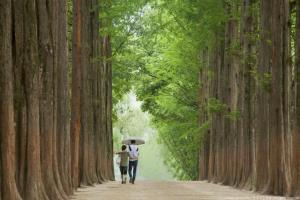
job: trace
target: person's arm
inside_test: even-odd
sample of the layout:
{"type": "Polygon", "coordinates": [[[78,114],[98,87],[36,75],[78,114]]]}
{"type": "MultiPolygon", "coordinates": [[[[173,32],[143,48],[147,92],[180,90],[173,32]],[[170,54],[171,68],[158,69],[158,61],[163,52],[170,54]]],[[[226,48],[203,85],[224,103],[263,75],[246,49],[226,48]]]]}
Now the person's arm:
{"type": "Polygon", "coordinates": [[[127,156],[131,159],[134,159],[134,156],[133,158],[129,152],[127,152],[127,156]]]}
{"type": "Polygon", "coordinates": [[[138,157],[133,154],[131,154],[133,155],[129,157],[132,159],[137,159],[138,157]]]}

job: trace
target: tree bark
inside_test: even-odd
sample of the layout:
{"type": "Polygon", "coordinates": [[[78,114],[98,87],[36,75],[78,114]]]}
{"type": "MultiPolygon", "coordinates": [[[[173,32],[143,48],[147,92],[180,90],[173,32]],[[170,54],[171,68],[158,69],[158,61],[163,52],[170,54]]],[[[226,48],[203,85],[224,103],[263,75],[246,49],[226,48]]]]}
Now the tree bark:
{"type": "MultiPolygon", "coordinates": [[[[77,82],[77,88],[80,87],[80,92],[76,93],[73,81],[74,90],[72,94],[73,110],[78,109],[76,106],[80,105],[80,110],[76,111],[77,120],[81,127],[77,134],[80,134],[78,141],[75,144],[80,146],[76,156],[74,151],[72,158],[72,162],[79,163],[78,171],[79,175],[78,182],[87,185],[91,185],[96,182],[101,182],[107,179],[113,179],[112,146],[112,142],[111,119],[110,121],[112,107],[110,102],[111,100],[111,72],[109,72],[109,60],[111,54],[109,48],[110,43],[106,35],[101,42],[98,31],[100,25],[98,17],[101,7],[97,1],[86,2],[74,1],[75,9],[74,34],[73,38],[74,44],[73,80],[78,79],[80,75],[80,83],[77,82]],[[99,110],[93,109],[98,106],[99,110]],[[99,126],[94,124],[99,122],[99,126]],[[77,157],[80,161],[76,161],[77,157]],[[75,106],[75,99],[77,102],[75,106]],[[77,78],[75,76],[77,73],[77,78]]],[[[75,111],[71,125],[71,132],[75,133],[73,128],[75,119],[75,111]]]]}
{"type": "Polygon", "coordinates": [[[278,195],[283,194],[284,190],[284,174],[282,156],[283,148],[282,150],[281,135],[284,132],[283,127],[283,121],[282,94],[283,90],[282,86],[283,74],[282,70],[283,57],[282,53],[283,51],[283,42],[282,38],[283,30],[283,12],[284,6],[281,1],[274,0],[276,1],[272,1],[271,8],[271,15],[272,19],[271,28],[272,35],[271,40],[272,40],[271,51],[271,81],[270,104],[270,121],[269,144],[269,151],[270,151],[268,163],[269,168],[268,181],[267,187],[264,192],[278,195]]]}
{"type": "Polygon", "coordinates": [[[29,200],[33,200],[48,199],[46,194],[42,180],[40,148],[40,126],[39,121],[40,117],[39,112],[39,89],[40,81],[39,72],[40,70],[38,54],[38,28],[36,16],[38,15],[36,6],[38,2],[32,1],[27,1],[25,4],[25,11],[24,18],[26,26],[24,32],[25,36],[25,46],[24,67],[25,85],[25,89],[27,109],[27,130],[26,135],[27,145],[26,154],[27,160],[25,169],[27,169],[25,173],[26,175],[25,180],[26,178],[24,197],[24,199],[29,200]]]}
{"type": "Polygon", "coordinates": [[[81,74],[81,63],[82,55],[81,53],[82,49],[81,28],[82,30],[81,13],[81,0],[73,0],[74,11],[73,26],[73,56],[72,54],[73,59],[72,78],[72,89],[71,112],[71,129],[70,127],[72,142],[71,149],[72,157],[71,161],[72,171],[72,183],[75,188],[80,185],[79,172],[79,154],[81,125],[81,121],[80,117],[81,113],[80,104],[81,106],[81,79],[82,81],[81,74]]]}
{"type": "Polygon", "coordinates": [[[106,119],[111,116],[112,109],[111,98],[111,61],[100,60],[102,56],[109,60],[111,56],[109,38],[105,43],[105,50],[100,46],[104,44],[99,34],[100,25],[99,18],[100,7],[98,1],[94,0],[90,2],[79,0],[74,0],[73,45],[73,70],[71,112],[70,116],[67,46],[67,21],[66,0],[40,0],[11,1],[3,0],[0,4],[0,62],[1,66],[0,73],[0,150],[0,200],[17,199],[31,200],[68,199],[67,195],[72,194],[72,190],[82,184],[91,185],[109,178],[113,181],[112,143],[111,119],[106,119]]]}
{"type": "Polygon", "coordinates": [[[57,98],[57,148],[58,150],[57,155],[59,165],[58,166],[63,188],[67,195],[72,194],[71,166],[71,147],[70,128],[69,121],[70,117],[69,102],[69,92],[68,67],[68,63],[67,52],[68,48],[67,41],[67,4],[66,0],[58,0],[58,18],[56,19],[58,24],[58,30],[60,30],[60,34],[58,34],[57,43],[57,64],[58,62],[57,71],[57,83],[56,87],[57,94],[56,98],[57,98]]]}
{"type": "Polygon", "coordinates": [[[267,165],[269,150],[268,152],[269,118],[269,83],[263,81],[265,76],[269,74],[270,68],[271,63],[270,62],[271,57],[270,52],[271,52],[270,41],[271,28],[269,12],[271,8],[272,1],[261,1],[261,31],[260,35],[261,39],[260,44],[260,50],[259,63],[257,71],[256,79],[257,96],[257,105],[255,111],[255,122],[254,144],[253,148],[255,152],[254,155],[254,190],[258,191],[262,191],[267,181],[267,174],[268,170],[267,165]]]}
{"type": "Polygon", "coordinates": [[[1,42],[0,51],[0,92],[1,90],[0,99],[0,144],[1,153],[0,160],[0,171],[0,188],[0,199],[7,200],[21,200],[17,187],[15,173],[16,175],[16,136],[14,118],[13,91],[13,81],[12,44],[12,2],[6,0],[0,2],[0,44],[1,42]]]}
{"type": "Polygon", "coordinates": [[[291,61],[291,7],[289,1],[284,1],[283,3],[284,7],[283,11],[283,21],[282,19],[283,27],[283,32],[282,37],[283,41],[282,45],[283,47],[282,57],[283,61],[282,70],[282,89],[283,87],[282,99],[283,127],[283,131],[281,136],[282,140],[282,157],[284,176],[284,193],[290,196],[291,192],[291,143],[290,139],[291,135],[292,123],[294,115],[292,104],[293,100],[294,100],[295,92],[292,92],[291,87],[293,83],[293,64],[291,61]]]}
{"type": "Polygon", "coordinates": [[[26,110],[26,101],[25,94],[24,75],[23,70],[24,52],[23,54],[24,48],[24,2],[18,1],[13,1],[13,27],[14,33],[12,33],[14,38],[13,43],[13,48],[14,56],[13,60],[14,66],[13,65],[14,77],[14,106],[16,127],[17,161],[17,181],[20,194],[24,196],[25,169],[26,163],[26,133],[27,127],[26,110]]]}
{"type": "MultiPolygon", "coordinates": [[[[106,118],[107,116],[107,122],[106,127],[108,138],[107,140],[108,144],[107,154],[108,160],[107,165],[108,163],[108,172],[109,180],[114,181],[114,175],[113,156],[113,150],[112,121],[112,61],[112,57],[110,40],[110,36],[108,34],[104,39],[104,44],[107,48],[106,52],[107,52],[106,58],[107,72],[107,84],[106,103],[107,113],[106,118]]],[[[110,26],[110,25],[111,24],[107,25],[110,26]]]]}
{"type": "Polygon", "coordinates": [[[291,184],[290,182],[291,188],[291,195],[294,195],[299,196],[300,194],[300,173],[299,175],[300,167],[300,160],[299,162],[300,154],[300,147],[299,143],[300,139],[300,1],[296,0],[296,40],[295,55],[296,58],[295,69],[295,119],[294,130],[292,131],[291,142],[291,151],[292,149],[291,156],[291,184]]]}
{"type": "MultiPolygon", "coordinates": [[[[209,139],[204,138],[201,154],[205,158],[200,158],[200,163],[203,171],[200,178],[207,177],[208,180],[274,194],[288,194],[291,186],[290,182],[292,174],[289,157],[297,164],[296,157],[290,156],[293,151],[290,147],[293,142],[289,130],[293,130],[293,110],[293,103],[290,99],[293,95],[291,79],[293,74],[289,68],[290,47],[289,42],[290,32],[289,28],[290,14],[288,1],[260,1],[259,5],[256,0],[243,0],[242,13],[242,22],[234,21],[236,16],[231,16],[229,12],[229,18],[227,22],[225,34],[215,46],[212,55],[213,61],[211,65],[215,67],[213,81],[206,86],[206,90],[211,87],[210,96],[226,104],[228,110],[212,114],[212,124],[209,134],[209,139]],[[229,120],[225,115],[235,111],[240,111],[240,118],[236,121],[229,120]],[[242,53],[236,52],[240,47],[235,44],[238,39],[239,28],[240,26],[241,47],[242,53]],[[260,21],[260,38],[256,32],[260,21]],[[260,17],[256,12],[256,8],[260,8],[260,17]],[[259,54],[257,66],[257,51],[259,54]],[[206,143],[211,143],[208,148],[206,143]],[[232,54],[231,50],[238,55],[232,54]],[[232,49],[235,45],[237,49],[232,49]],[[209,149],[209,153],[204,152],[209,149]]],[[[224,10],[228,11],[239,6],[239,2],[226,2],[224,10]]],[[[205,80],[205,74],[200,77],[205,80]]],[[[294,135],[299,131],[292,131],[294,135]]],[[[200,99],[205,102],[203,98],[204,94],[200,99]]]]}
{"type": "Polygon", "coordinates": [[[57,63],[56,60],[56,46],[55,42],[57,31],[55,28],[56,24],[56,20],[51,19],[52,15],[57,15],[55,2],[48,2],[45,0],[38,1],[38,24],[39,52],[41,71],[41,88],[40,95],[41,93],[40,102],[40,122],[41,144],[42,168],[43,180],[47,194],[50,199],[66,199],[67,197],[61,189],[61,184],[60,179],[57,175],[56,142],[56,121],[53,120],[56,119],[56,109],[55,88],[57,63]]]}

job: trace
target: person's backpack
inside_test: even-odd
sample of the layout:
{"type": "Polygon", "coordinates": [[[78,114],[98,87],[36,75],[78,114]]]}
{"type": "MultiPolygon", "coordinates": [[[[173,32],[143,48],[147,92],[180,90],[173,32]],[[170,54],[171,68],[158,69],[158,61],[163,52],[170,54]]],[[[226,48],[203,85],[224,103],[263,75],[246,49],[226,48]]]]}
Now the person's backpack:
{"type": "Polygon", "coordinates": [[[129,152],[131,157],[137,158],[138,156],[138,152],[139,150],[136,146],[136,149],[131,148],[130,144],[129,147],[129,151],[131,152],[129,152]]]}

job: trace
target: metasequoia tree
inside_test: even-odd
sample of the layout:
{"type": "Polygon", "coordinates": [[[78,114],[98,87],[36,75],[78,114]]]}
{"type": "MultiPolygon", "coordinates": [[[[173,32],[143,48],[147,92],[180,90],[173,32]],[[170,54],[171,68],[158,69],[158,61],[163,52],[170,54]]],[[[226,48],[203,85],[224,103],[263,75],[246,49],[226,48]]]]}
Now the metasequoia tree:
{"type": "Polygon", "coordinates": [[[1,112],[0,139],[0,200],[22,199],[27,200],[68,199],[68,195],[72,194],[73,190],[83,184],[90,185],[113,179],[112,156],[112,140],[111,121],[106,118],[111,116],[111,72],[110,52],[102,49],[102,44],[106,49],[110,49],[109,40],[105,40],[100,37],[100,23],[99,14],[101,5],[96,1],[74,1],[73,54],[72,91],[72,101],[69,97],[70,87],[67,49],[67,9],[65,0],[28,0],[24,1],[0,1],[0,34],[1,38],[0,55],[1,68],[0,73],[0,108],[1,112]]]}
{"type": "Polygon", "coordinates": [[[100,36],[99,31],[100,23],[98,18],[100,9],[105,6],[96,1],[84,2],[86,1],[76,0],[74,3],[74,12],[73,33],[73,80],[78,80],[78,82],[73,81],[72,90],[72,109],[71,134],[74,139],[72,146],[72,168],[73,184],[77,185],[80,183],[91,185],[96,182],[100,182],[113,179],[112,174],[113,169],[111,164],[112,156],[112,143],[110,139],[112,132],[111,120],[107,119],[111,116],[109,109],[111,109],[111,99],[108,90],[111,90],[111,76],[109,72],[110,63],[109,59],[110,55],[108,51],[110,43],[106,40],[108,36],[100,36]]]}
{"type": "Polygon", "coordinates": [[[211,60],[211,64],[201,66],[200,77],[199,104],[200,116],[207,116],[200,120],[200,124],[211,120],[211,125],[203,139],[200,154],[200,178],[229,185],[246,188],[270,194],[283,195],[299,195],[299,129],[298,96],[299,64],[299,1],[284,1],[274,0],[270,1],[244,0],[224,3],[224,8],[228,13],[229,18],[224,25],[225,34],[208,51],[204,47],[202,61],[211,60]],[[212,105],[219,108],[212,113],[209,109],[212,105]],[[214,75],[209,77],[210,70],[214,75]],[[293,32],[297,35],[292,37],[293,32]]]}
{"type": "Polygon", "coordinates": [[[0,63],[1,67],[0,72],[0,89],[1,93],[0,100],[0,142],[0,149],[1,153],[0,158],[0,168],[1,172],[0,179],[0,195],[0,199],[8,200],[9,199],[16,200],[21,198],[17,189],[16,179],[15,175],[16,167],[16,152],[15,143],[16,133],[14,127],[14,119],[13,96],[13,78],[12,47],[12,29],[11,25],[12,21],[11,17],[12,13],[12,6],[11,1],[0,1],[0,36],[1,40],[0,53],[0,63]]]}
{"type": "Polygon", "coordinates": [[[254,116],[253,148],[253,167],[254,189],[258,191],[263,190],[267,180],[267,173],[268,147],[269,121],[269,85],[268,81],[270,69],[270,56],[271,48],[270,41],[271,27],[269,18],[268,13],[271,7],[270,1],[262,1],[260,11],[261,13],[260,36],[261,37],[259,49],[259,60],[257,68],[257,72],[255,76],[256,82],[256,94],[255,100],[257,105],[255,105],[254,116]]]}
{"type": "Polygon", "coordinates": [[[300,86],[300,1],[296,1],[296,22],[295,26],[296,30],[295,45],[295,56],[296,60],[294,70],[290,67],[289,75],[290,79],[294,73],[294,80],[290,80],[295,85],[290,92],[292,92],[294,99],[293,103],[294,111],[294,115],[291,116],[294,117],[294,125],[292,130],[288,139],[290,140],[288,144],[292,145],[289,150],[290,154],[289,153],[291,159],[290,162],[290,172],[288,181],[291,181],[288,185],[290,190],[288,190],[291,194],[300,195],[300,174],[299,176],[300,164],[299,160],[300,154],[300,147],[299,143],[300,139],[300,86]]]}
{"type": "Polygon", "coordinates": [[[68,66],[67,47],[66,33],[67,31],[67,20],[66,16],[67,12],[67,8],[66,1],[58,1],[57,18],[53,15],[52,18],[58,22],[56,31],[60,30],[63,34],[57,34],[57,41],[56,46],[57,52],[56,57],[58,66],[57,69],[57,82],[55,86],[56,90],[57,108],[56,126],[57,155],[57,159],[59,174],[61,178],[62,185],[67,195],[69,195],[72,193],[71,170],[71,144],[70,129],[69,92],[68,66]]]}

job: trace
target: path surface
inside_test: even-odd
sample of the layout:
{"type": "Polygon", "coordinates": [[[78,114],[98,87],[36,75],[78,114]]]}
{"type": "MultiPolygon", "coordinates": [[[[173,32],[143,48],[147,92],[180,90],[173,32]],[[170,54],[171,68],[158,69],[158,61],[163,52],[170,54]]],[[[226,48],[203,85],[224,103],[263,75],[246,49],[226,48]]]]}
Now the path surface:
{"type": "Polygon", "coordinates": [[[204,182],[178,182],[174,181],[170,182],[166,182],[142,181],[137,181],[135,185],[130,184],[122,185],[118,182],[111,182],[93,187],[81,188],[77,190],[76,194],[70,199],[77,200],[283,200],[288,198],[280,197],[264,196],[253,193],[249,191],[239,190],[226,186],[217,185],[204,182]]]}

